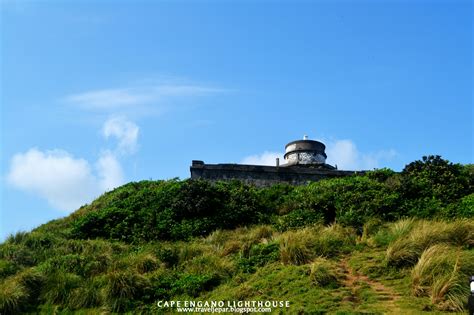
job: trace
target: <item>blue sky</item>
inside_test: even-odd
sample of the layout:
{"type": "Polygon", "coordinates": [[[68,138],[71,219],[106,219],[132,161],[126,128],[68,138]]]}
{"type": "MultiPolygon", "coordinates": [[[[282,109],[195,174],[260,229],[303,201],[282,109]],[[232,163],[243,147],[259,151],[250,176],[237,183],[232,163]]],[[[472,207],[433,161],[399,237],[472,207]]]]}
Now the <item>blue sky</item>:
{"type": "Polygon", "coordinates": [[[370,169],[384,167],[401,170],[405,164],[429,154],[438,154],[456,163],[473,163],[473,10],[471,1],[225,1],[221,2],[191,1],[166,2],[138,1],[6,1],[1,2],[1,216],[0,238],[19,230],[28,230],[51,219],[64,216],[111,188],[130,181],[189,177],[190,160],[199,159],[209,163],[237,162],[264,164],[273,162],[282,152],[285,144],[306,134],[327,144],[328,162],[345,169],[370,169]]]}

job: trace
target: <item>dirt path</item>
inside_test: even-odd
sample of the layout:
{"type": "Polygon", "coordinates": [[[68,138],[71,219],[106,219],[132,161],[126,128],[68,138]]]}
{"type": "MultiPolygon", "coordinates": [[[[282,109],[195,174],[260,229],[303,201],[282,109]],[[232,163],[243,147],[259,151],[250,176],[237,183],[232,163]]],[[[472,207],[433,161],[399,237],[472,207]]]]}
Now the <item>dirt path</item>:
{"type": "Polygon", "coordinates": [[[375,280],[370,279],[366,276],[358,273],[351,268],[348,263],[347,258],[343,258],[340,263],[340,267],[345,276],[343,283],[346,287],[351,288],[352,292],[352,296],[347,298],[348,301],[353,302],[357,302],[358,298],[356,294],[357,290],[361,285],[361,283],[366,283],[369,287],[373,289],[377,295],[380,302],[384,307],[387,314],[400,314],[400,309],[395,303],[400,297],[400,295],[391,289],[387,287],[383,284],[375,280]]]}

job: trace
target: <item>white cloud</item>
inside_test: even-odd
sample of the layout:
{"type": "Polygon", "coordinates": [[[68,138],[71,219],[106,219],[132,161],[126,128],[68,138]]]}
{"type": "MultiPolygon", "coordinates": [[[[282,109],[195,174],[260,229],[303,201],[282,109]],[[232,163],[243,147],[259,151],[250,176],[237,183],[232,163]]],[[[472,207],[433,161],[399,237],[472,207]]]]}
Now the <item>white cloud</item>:
{"type": "Polygon", "coordinates": [[[116,154],[132,153],[136,151],[139,128],[136,124],[122,117],[117,117],[107,120],[104,124],[102,130],[103,136],[107,139],[116,138],[118,142],[115,151],[106,150],[102,152],[93,166],[86,159],[76,158],[71,154],[63,150],[55,150],[43,151],[33,148],[23,153],[18,153],[13,156],[7,178],[8,183],[17,188],[37,195],[47,200],[52,207],[64,211],[71,211],[86,203],[92,201],[95,197],[124,183],[124,177],[121,164],[117,158],[116,154]]]}
{"type": "Polygon", "coordinates": [[[137,146],[137,142],[139,131],[139,127],[134,123],[130,121],[123,117],[115,117],[111,118],[104,123],[102,131],[103,135],[106,139],[113,137],[118,140],[118,151],[121,153],[135,153],[137,146]]]}
{"type": "Polygon", "coordinates": [[[109,191],[116,187],[124,183],[124,179],[122,168],[120,163],[112,152],[108,151],[104,152],[96,163],[96,167],[98,175],[98,181],[99,191],[109,191]]]}
{"type": "Polygon", "coordinates": [[[345,170],[368,170],[380,167],[381,161],[387,161],[395,157],[397,154],[394,149],[382,150],[370,153],[361,153],[353,141],[347,139],[343,140],[330,141],[327,145],[326,151],[328,158],[326,163],[333,165],[337,165],[338,169],[345,170]]]}
{"type": "Polygon", "coordinates": [[[89,91],[77,94],[70,95],[65,97],[65,101],[79,106],[85,109],[91,109],[111,111],[132,107],[134,108],[139,105],[144,105],[158,102],[162,103],[171,98],[197,96],[203,96],[222,92],[227,90],[218,88],[196,85],[163,84],[159,85],[125,88],[115,88],[89,91]]]}
{"type": "MultiPolygon", "coordinates": [[[[371,153],[361,153],[353,141],[349,140],[337,140],[327,142],[325,151],[328,157],[326,162],[331,165],[337,165],[338,169],[343,170],[368,170],[380,167],[383,161],[388,161],[394,158],[397,154],[394,149],[382,150],[371,153]]],[[[262,165],[267,165],[274,166],[276,158],[280,158],[280,164],[284,164],[283,154],[278,152],[270,152],[266,151],[261,154],[258,154],[246,157],[240,162],[241,164],[262,165]]]]}
{"type": "Polygon", "coordinates": [[[15,187],[35,194],[46,199],[51,206],[63,211],[71,211],[88,202],[103,192],[123,184],[123,179],[121,167],[117,160],[112,155],[107,153],[102,156],[97,163],[97,175],[93,172],[89,162],[83,159],[76,158],[67,152],[62,150],[41,151],[37,149],[33,148],[24,153],[19,153],[13,156],[7,178],[8,182],[15,187]]]}
{"type": "Polygon", "coordinates": [[[264,165],[275,166],[276,164],[276,158],[280,158],[280,163],[283,164],[284,162],[283,158],[283,154],[276,152],[272,152],[266,151],[261,154],[254,155],[246,157],[240,162],[241,164],[260,165],[264,165]]]}

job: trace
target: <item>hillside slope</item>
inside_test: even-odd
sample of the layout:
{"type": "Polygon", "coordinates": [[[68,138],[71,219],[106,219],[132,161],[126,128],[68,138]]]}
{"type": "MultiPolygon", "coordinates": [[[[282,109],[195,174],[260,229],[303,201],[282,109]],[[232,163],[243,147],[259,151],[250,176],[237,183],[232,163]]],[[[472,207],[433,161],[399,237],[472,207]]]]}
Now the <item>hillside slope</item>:
{"type": "Polygon", "coordinates": [[[269,188],[259,189],[236,182],[211,184],[203,181],[146,181],[124,185],[104,195],[65,218],[49,222],[30,232],[13,234],[0,247],[0,314],[32,313],[74,313],[90,314],[116,312],[149,313],[165,313],[177,310],[158,306],[156,301],[257,301],[278,300],[290,302],[290,307],[274,308],[275,313],[337,313],[341,314],[380,313],[405,314],[463,312],[469,293],[467,279],[474,270],[474,221],[473,166],[452,164],[435,155],[409,164],[400,174],[384,169],[363,176],[326,180],[299,187],[280,185],[269,188]]]}

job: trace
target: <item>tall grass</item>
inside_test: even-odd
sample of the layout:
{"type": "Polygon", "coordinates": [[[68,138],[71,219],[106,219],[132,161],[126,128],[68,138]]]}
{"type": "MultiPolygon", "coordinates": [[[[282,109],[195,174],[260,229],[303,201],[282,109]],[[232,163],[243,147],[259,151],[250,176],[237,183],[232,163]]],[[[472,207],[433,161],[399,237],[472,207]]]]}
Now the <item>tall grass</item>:
{"type": "Polygon", "coordinates": [[[458,248],[445,244],[436,244],[423,251],[422,255],[412,270],[411,274],[412,288],[414,295],[419,296],[430,296],[432,303],[436,304],[439,309],[449,311],[461,311],[466,300],[469,294],[469,289],[467,285],[469,277],[474,269],[474,253],[470,251],[464,251],[458,248]]]}
{"type": "Polygon", "coordinates": [[[311,229],[307,228],[302,230],[296,231],[291,231],[284,233],[280,239],[280,258],[283,263],[288,264],[292,264],[299,265],[307,263],[314,257],[314,253],[311,249],[311,245],[314,243],[315,237],[311,229]]]}
{"type": "Polygon", "coordinates": [[[443,243],[471,248],[474,244],[474,221],[465,219],[451,222],[437,221],[429,221],[425,220],[415,221],[409,232],[403,233],[391,243],[387,249],[386,254],[386,261],[388,265],[400,267],[407,266],[413,266],[417,262],[423,251],[433,245],[443,243]]]}
{"type": "Polygon", "coordinates": [[[68,299],[68,306],[73,309],[89,308],[99,306],[103,304],[104,297],[102,293],[101,288],[103,285],[103,280],[96,278],[90,279],[83,282],[80,287],[76,288],[72,290],[68,299]]]}
{"type": "Polygon", "coordinates": [[[334,288],[339,286],[338,275],[334,268],[334,264],[325,258],[321,257],[318,257],[312,261],[310,265],[310,279],[313,284],[317,286],[326,287],[332,287],[334,288]]]}
{"type": "Polygon", "coordinates": [[[374,236],[369,239],[368,242],[377,246],[386,246],[398,239],[406,235],[411,232],[414,226],[415,226],[416,220],[412,218],[405,218],[407,219],[402,219],[390,224],[385,228],[378,231],[374,236]]]}
{"type": "Polygon", "coordinates": [[[81,278],[77,275],[70,273],[66,272],[63,270],[57,270],[56,272],[49,274],[43,290],[42,299],[48,304],[67,304],[70,295],[73,289],[79,287],[81,282],[81,278]]]}
{"type": "Polygon", "coordinates": [[[342,226],[338,224],[334,224],[326,227],[317,226],[294,231],[288,231],[282,234],[280,238],[280,257],[283,263],[288,264],[294,264],[298,265],[307,263],[317,256],[330,257],[334,257],[342,253],[350,252],[355,244],[356,240],[356,232],[351,228],[342,226]]]}
{"type": "Polygon", "coordinates": [[[104,289],[105,300],[110,309],[115,312],[121,312],[132,307],[131,304],[135,297],[140,296],[144,289],[150,285],[148,279],[135,272],[129,270],[125,271],[119,271],[115,270],[108,273],[105,277],[107,283],[104,289]]]}
{"type": "Polygon", "coordinates": [[[28,293],[25,287],[14,277],[11,277],[1,282],[0,283],[0,314],[16,314],[20,313],[21,308],[28,299],[28,293]]]}
{"type": "Polygon", "coordinates": [[[213,278],[219,281],[230,278],[234,274],[236,270],[235,264],[232,260],[225,257],[219,257],[210,253],[195,257],[194,257],[194,258],[183,263],[182,268],[182,272],[191,274],[202,275],[209,275],[213,278]]]}

